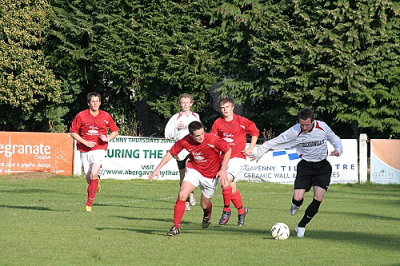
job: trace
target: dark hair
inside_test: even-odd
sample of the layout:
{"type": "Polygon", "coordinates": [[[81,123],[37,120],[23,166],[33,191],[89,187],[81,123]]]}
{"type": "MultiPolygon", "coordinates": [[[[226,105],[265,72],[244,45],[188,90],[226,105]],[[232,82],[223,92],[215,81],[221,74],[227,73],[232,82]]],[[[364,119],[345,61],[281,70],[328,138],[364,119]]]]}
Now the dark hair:
{"type": "Polygon", "coordinates": [[[87,94],[87,103],[90,103],[92,97],[98,97],[101,103],[101,95],[99,93],[95,92],[91,92],[87,94]]]}
{"type": "Polygon", "coordinates": [[[203,124],[201,122],[197,121],[195,121],[191,122],[188,126],[188,127],[190,134],[193,134],[193,132],[202,128],[204,128],[203,124]]]}
{"type": "Polygon", "coordinates": [[[220,98],[219,103],[219,105],[222,105],[226,103],[232,103],[230,104],[235,105],[234,100],[234,99],[228,96],[223,96],[225,97],[220,98]]]}
{"type": "Polygon", "coordinates": [[[303,108],[305,109],[301,109],[298,113],[298,119],[305,120],[309,119],[314,120],[314,111],[310,108],[303,108]]]}

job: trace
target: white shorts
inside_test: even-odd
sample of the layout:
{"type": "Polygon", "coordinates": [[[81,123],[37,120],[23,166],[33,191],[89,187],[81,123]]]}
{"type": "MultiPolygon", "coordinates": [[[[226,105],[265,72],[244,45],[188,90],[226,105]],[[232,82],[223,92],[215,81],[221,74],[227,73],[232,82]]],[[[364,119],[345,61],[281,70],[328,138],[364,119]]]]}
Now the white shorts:
{"type": "Polygon", "coordinates": [[[91,168],[94,163],[100,164],[101,165],[106,155],[106,150],[92,150],[94,151],[85,152],[81,152],[80,156],[81,158],[82,163],[85,175],[91,171],[91,168]]]}
{"type": "Polygon", "coordinates": [[[233,176],[233,182],[239,174],[244,170],[244,166],[246,162],[246,160],[242,158],[240,158],[234,157],[229,160],[227,167],[227,173],[233,176]]]}
{"type": "Polygon", "coordinates": [[[186,168],[185,176],[183,180],[188,182],[192,184],[196,187],[200,186],[202,193],[203,196],[207,198],[212,198],[218,186],[219,179],[217,178],[213,178],[215,179],[205,177],[199,172],[196,170],[192,168],[186,168]]]}

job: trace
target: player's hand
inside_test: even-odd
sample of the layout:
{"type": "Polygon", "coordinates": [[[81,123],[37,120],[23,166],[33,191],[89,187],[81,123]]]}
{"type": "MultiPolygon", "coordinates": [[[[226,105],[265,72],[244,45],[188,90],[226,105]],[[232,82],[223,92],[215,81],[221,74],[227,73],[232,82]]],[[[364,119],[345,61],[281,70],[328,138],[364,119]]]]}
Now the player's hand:
{"type": "Polygon", "coordinates": [[[100,137],[103,142],[108,142],[109,140],[108,141],[108,136],[106,135],[101,135],[100,137]]]}
{"type": "Polygon", "coordinates": [[[332,156],[339,156],[340,155],[338,151],[336,150],[333,151],[329,154],[332,156]]]}
{"type": "Polygon", "coordinates": [[[178,130],[181,130],[185,128],[185,127],[184,123],[179,123],[178,126],[178,130]]]}
{"type": "Polygon", "coordinates": [[[96,144],[96,142],[92,141],[85,141],[87,142],[83,143],[84,145],[90,148],[93,148],[96,144]]]}
{"type": "Polygon", "coordinates": [[[217,178],[219,178],[219,183],[223,185],[223,186],[228,182],[227,175],[226,171],[219,171],[217,174],[217,178]]]}
{"type": "Polygon", "coordinates": [[[148,176],[149,182],[151,182],[155,179],[159,179],[158,178],[160,174],[159,171],[154,171],[153,173],[148,176]]]}
{"type": "Polygon", "coordinates": [[[247,149],[241,152],[247,157],[251,157],[251,156],[253,153],[253,151],[249,149],[247,149]]]}

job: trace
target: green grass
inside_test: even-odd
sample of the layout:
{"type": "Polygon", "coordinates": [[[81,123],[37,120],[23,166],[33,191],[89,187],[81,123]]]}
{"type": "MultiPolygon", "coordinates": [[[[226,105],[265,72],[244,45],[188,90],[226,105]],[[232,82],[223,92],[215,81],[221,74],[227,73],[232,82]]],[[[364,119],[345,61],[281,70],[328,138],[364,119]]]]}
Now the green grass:
{"type": "MultiPolygon", "coordinates": [[[[85,213],[86,185],[83,178],[16,179],[0,178],[0,265],[88,265],[92,264],[135,265],[360,265],[400,265],[400,185],[332,185],[317,215],[307,228],[306,238],[300,239],[292,235],[285,241],[272,240],[268,231],[275,222],[285,222],[293,230],[304,213],[304,205],[296,216],[290,216],[288,212],[291,202],[292,186],[267,183],[254,183],[240,182],[239,187],[250,210],[243,228],[236,227],[236,212],[227,226],[216,225],[222,211],[222,199],[219,188],[214,199],[213,223],[208,230],[201,229],[202,210],[197,205],[185,214],[181,235],[169,238],[166,233],[172,224],[173,210],[178,188],[178,181],[158,181],[151,184],[144,180],[119,181],[115,180],[103,180],[103,190],[97,197],[92,213],[85,213]]],[[[312,199],[311,193],[307,193],[305,201],[307,205],[312,199]]],[[[197,200],[200,193],[197,189],[197,200]]]]}

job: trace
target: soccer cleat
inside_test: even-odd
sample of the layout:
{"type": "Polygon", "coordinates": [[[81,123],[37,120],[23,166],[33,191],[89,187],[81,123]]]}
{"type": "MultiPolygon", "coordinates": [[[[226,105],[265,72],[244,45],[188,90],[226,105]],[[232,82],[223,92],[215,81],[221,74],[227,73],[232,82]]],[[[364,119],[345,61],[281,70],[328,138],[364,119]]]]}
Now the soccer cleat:
{"type": "Polygon", "coordinates": [[[293,203],[290,209],[290,213],[291,215],[295,215],[296,214],[300,207],[294,204],[293,203]]]}
{"type": "Polygon", "coordinates": [[[202,223],[202,227],[203,229],[207,229],[211,223],[211,214],[210,216],[204,217],[203,218],[202,223]]]}
{"type": "Polygon", "coordinates": [[[229,220],[231,215],[231,211],[223,211],[222,215],[219,222],[219,225],[223,225],[227,224],[229,220]]]}
{"type": "Polygon", "coordinates": [[[90,206],[86,206],[85,208],[86,212],[92,212],[92,207],[90,206]]]}
{"type": "Polygon", "coordinates": [[[167,235],[170,236],[175,236],[179,234],[180,234],[180,228],[176,228],[175,226],[172,226],[170,230],[168,231],[167,235]]]}
{"type": "Polygon", "coordinates": [[[245,208],[245,212],[243,214],[239,214],[238,217],[238,221],[237,226],[244,226],[245,222],[245,216],[246,216],[248,212],[248,208],[245,208]]]}
{"type": "Polygon", "coordinates": [[[304,237],[305,231],[305,227],[296,227],[295,230],[296,234],[297,232],[297,237],[302,238],[304,237]]]}
{"type": "Polygon", "coordinates": [[[191,206],[195,206],[196,204],[196,200],[194,194],[195,193],[190,193],[189,198],[189,202],[191,206]]]}
{"type": "Polygon", "coordinates": [[[191,210],[191,207],[189,202],[186,202],[185,205],[185,210],[187,211],[191,210]]]}
{"type": "Polygon", "coordinates": [[[98,181],[99,180],[97,189],[97,193],[99,193],[101,190],[101,183],[100,185],[101,180],[99,177],[98,181]]]}

